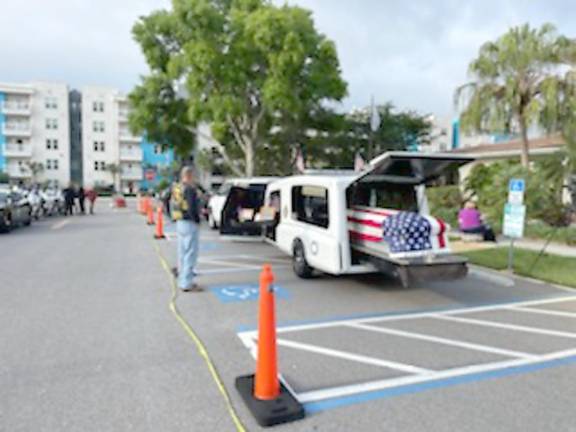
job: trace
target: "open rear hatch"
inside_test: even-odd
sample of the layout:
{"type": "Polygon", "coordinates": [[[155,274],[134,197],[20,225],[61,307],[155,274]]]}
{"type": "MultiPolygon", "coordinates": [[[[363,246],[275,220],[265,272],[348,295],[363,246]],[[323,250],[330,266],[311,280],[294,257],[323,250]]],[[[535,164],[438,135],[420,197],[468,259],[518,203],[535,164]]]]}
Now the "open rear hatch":
{"type": "Polygon", "coordinates": [[[264,204],[266,184],[252,184],[243,186],[233,186],[229,191],[222,213],[222,218],[220,226],[220,232],[222,235],[235,236],[250,236],[254,237],[261,236],[263,227],[261,223],[257,220],[259,211],[264,204]]]}
{"type": "Polygon", "coordinates": [[[454,170],[475,160],[469,156],[445,154],[440,153],[434,154],[425,154],[405,152],[388,152],[370,161],[367,169],[358,175],[351,183],[364,183],[375,182],[417,185],[424,184],[437,178],[443,175],[450,170],[454,170]]]}
{"type": "MultiPolygon", "coordinates": [[[[455,171],[462,166],[473,161],[474,157],[448,154],[424,154],[405,152],[388,152],[371,161],[367,169],[351,180],[348,189],[348,203],[350,211],[355,211],[358,205],[366,212],[380,214],[385,213],[388,208],[401,212],[418,213],[422,206],[416,190],[418,186],[423,185],[440,177],[450,171],[455,171]]],[[[387,243],[383,244],[383,238],[378,244],[376,232],[382,239],[383,233],[383,226],[372,221],[369,234],[350,232],[363,240],[350,242],[355,256],[359,254],[365,256],[379,268],[399,276],[403,282],[432,279],[454,279],[465,275],[467,260],[462,257],[438,254],[439,249],[424,250],[420,253],[407,253],[400,259],[398,254],[388,252],[387,243]]],[[[351,218],[357,222],[354,214],[351,218]]]]}

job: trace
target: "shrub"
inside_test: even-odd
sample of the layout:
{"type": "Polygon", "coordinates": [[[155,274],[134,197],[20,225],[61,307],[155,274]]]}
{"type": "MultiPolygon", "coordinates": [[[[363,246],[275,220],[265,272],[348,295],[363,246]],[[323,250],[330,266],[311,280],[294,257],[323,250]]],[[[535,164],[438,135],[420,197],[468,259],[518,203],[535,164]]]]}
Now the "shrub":
{"type": "Polygon", "coordinates": [[[525,203],[527,207],[527,218],[541,220],[552,226],[563,226],[567,224],[567,209],[562,203],[562,191],[564,179],[564,170],[562,166],[562,155],[554,155],[534,161],[531,171],[524,170],[517,161],[503,161],[494,163],[487,166],[479,165],[474,168],[465,184],[467,194],[476,197],[479,208],[489,223],[499,231],[502,225],[504,207],[507,201],[509,180],[513,178],[522,178],[526,179],[525,203]]]}
{"type": "Polygon", "coordinates": [[[429,203],[431,214],[434,216],[444,220],[454,228],[458,227],[457,217],[459,209],[462,207],[463,201],[459,186],[440,186],[440,187],[427,188],[427,196],[429,203]]]}

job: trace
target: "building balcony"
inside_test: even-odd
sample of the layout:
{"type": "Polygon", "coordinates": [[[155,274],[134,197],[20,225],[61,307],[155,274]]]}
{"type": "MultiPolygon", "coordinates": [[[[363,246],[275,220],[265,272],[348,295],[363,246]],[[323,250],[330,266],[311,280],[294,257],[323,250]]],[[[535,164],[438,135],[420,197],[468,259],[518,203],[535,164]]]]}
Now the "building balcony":
{"type": "Polygon", "coordinates": [[[138,167],[140,168],[135,168],[129,169],[127,168],[122,170],[121,177],[122,180],[134,180],[139,181],[143,179],[143,172],[142,168],[138,167]]]}
{"type": "Polygon", "coordinates": [[[139,149],[136,150],[132,149],[134,150],[121,150],[120,153],[120,160],[123,161],[130,161],[141,162],[143,158],[143,154],[141,150],[139,149]]]}
{"type": "Polygon", "coordinates": [[[122,122],[127,122],[129,118],[129,111],[124,109],[120,109],[119,112],[119,120],[122,122]]]}
{"type": "Polygon", "coordinates": [[[142,139],[142,137],[140,136],[134,136],[130,130],[128,129],[120,129],[119,134],[120,142],[126,142],[135,143],[133,142],[140,143],[142,139]]]}
{"type": "Polygon", "coordinates": [[[31,106],[29,103],[19,102],[9,102],[7,101],[0,104],[0,110],[3,114],[8,115],[14,115],[31,116],[31,106]]]}
{"type": "Polygon", "coordinates": [[[4,136],[23,137],[31,137],[31,129],[30,125],[26,124],[17,124],[5,123],[2,127],[2,133],[4,136]]]}
{"type": "Polygon", "coordinates": [[[30,170],[26,167],[25,166],[13,165],[7,165],[7,169],[6,172],[10,178],[17,179],[26,179],[31,178],[32,175],[30,170]]]}
{"type": "Polygon", "coordinates": [[[23,158],[27,158],[32,156],[32,146],[30,145],[6,144],[4,150],[4,154],[6,157],[23,158]]]}

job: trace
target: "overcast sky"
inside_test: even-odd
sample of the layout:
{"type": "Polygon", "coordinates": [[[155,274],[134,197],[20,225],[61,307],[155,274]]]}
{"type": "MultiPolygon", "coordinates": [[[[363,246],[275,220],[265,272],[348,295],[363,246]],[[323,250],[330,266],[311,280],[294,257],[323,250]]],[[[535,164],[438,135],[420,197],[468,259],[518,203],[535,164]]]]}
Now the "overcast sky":
{"type": "MultiPolygon", "coordinates": [[[[345,78],[349,84],[349,96],[343,105],[345,109],[369,104],[371,95],[379,102],[392,101],[396,106],[444,116],[452,116],[452,95],[456,86],[466,81],[466,66],[477,52],[481,44],[505,32],[508,27],[526,22],[536,25],[553,22],[563,34],[576,38],[576,8],[572,0],[549,0],[545,2],[524,0],[289,0],[313,11],[318,28],[336,42],[345,78]]],[[[37,80],[66,82],[75,87],[86,85],[109,85],[128,91],[138,82],[138,76],[146,72],[146,67],[138,48],[131,38],[130,30],[137,17],[155,9],[170,6],[168,0],[0,0],[0,81],[24,81],[37,80]]]]}

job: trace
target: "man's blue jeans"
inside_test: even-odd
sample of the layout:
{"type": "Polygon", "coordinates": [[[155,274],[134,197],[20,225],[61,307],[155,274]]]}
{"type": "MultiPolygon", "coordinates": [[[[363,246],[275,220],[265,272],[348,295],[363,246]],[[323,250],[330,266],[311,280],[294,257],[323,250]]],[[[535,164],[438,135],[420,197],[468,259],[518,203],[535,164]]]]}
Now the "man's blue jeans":
{"type": "Polygon", "coordinates": [[[189,220],[177,220],[177,227],[178,251],[178,286],[182,289],[187,289],[192,285],[195,276],[199,245],[199,225],[189,220]]]}

